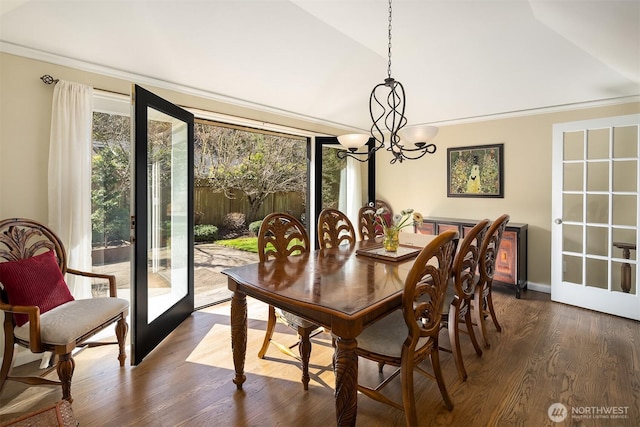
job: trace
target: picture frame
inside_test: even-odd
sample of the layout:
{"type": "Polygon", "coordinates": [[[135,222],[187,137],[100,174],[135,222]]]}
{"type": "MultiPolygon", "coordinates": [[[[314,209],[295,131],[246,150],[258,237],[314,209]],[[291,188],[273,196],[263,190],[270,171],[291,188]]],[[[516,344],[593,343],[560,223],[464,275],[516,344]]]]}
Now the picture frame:
{"type": "Polygon", "coordinates": [[[504,198],[504,143],[488,145],[455,147],[447,148],[447,197],[453,197],[504,198]]]}

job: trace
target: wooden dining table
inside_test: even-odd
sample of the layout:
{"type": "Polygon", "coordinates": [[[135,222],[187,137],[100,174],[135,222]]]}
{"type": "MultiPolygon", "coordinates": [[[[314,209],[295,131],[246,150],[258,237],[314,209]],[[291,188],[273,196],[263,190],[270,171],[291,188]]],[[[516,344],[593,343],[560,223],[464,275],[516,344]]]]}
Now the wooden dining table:
{"type": "Polygon", "coordinates": [[[391,261],[356,253],[372,249],[377,243],[363,240],[352,247],[347,246],[313,251],[305,254],[227,269],[222,272],[228,276],[228,287],[233,293],[231,304],[231,327],[233,360],[235,369],[234,382],[240,390],[246,379],[244,371],[247,339],[247,295],[299,316],[330,330],[335,339],[334,369],[335,377],[335,402],[337,426],[355,426],[357,410],[358,358],[356,352],[358,335],[369,325],[400,307],[405,279],[416,257],[391,261]]]}

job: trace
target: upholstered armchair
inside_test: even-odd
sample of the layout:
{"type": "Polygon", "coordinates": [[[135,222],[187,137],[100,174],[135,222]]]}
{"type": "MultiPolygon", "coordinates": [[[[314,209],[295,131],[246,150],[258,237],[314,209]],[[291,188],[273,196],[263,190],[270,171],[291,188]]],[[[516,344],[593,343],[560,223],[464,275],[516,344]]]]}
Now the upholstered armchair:
{"type": "Polygon", "coordinates": [[[61,385],[63,398],[72,403],[71,384],[75,366],[72,352],[76,347],[115,344],[119,346],[118,359],[121,367],[125,365],[125,340],[128,329],[126,318],[129,308],[129,301],[116,297],[116,282],[114,276],[80,271],[68,267],[66,251],[57,235],[47,227],[29,219],[8,219],[0,221],[0,308],[4,313],[4,352],[0,375],[0,391],[8,379],[31,385],[61,385]],[[59,381],[45,378],[49,371],[38,377],[22,377],[10,375],[15,343],[35,353],[52,352],[56,360],[56,369],[59,381]],[[64,280],[65,273],[109,282],[109,298],[74,299],[64,280]],[[88,342],[89,338],[114,323],[117,342],[88,342]]]}

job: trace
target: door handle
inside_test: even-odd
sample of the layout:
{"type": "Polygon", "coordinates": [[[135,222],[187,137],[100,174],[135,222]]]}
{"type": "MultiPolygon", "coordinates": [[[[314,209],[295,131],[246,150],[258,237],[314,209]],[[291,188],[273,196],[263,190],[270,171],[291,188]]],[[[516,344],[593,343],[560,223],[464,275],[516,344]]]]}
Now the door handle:
{"type": "Polygon", "coordinates": [[[562,222],[563,222],[561,218],[557,218],[554,220],[555,224],[562,224],[562,222]]]}

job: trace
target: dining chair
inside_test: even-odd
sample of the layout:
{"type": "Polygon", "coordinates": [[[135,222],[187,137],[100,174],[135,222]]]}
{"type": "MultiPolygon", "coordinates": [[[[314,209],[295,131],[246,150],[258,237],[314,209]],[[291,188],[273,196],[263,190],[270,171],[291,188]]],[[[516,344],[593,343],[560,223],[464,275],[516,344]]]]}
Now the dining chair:
{"type": "Polygon", "coordinates": [[[0,221],[0,309],[4,315],[4,351],[0,375],[0,391],[8,379],[30,385],[61,385],[63,399],[72,403],[71,385],[75,364],[72,351],[77,347],[91,347],[109,344],[119,344],[118,358],[121,368],[126,360],[125,343],[128,327],[126,320],[130,303],[125,299],[117,298],[116,276],[75,270],[67,267],[67,253],[59,237],[48,227],[31,219],[13,218],[0,221]],[[53,352],[59,381],[44,378],[52,369],[45,370],[41,376],[18,376],[12,374],[11,368],[15,344],[28,349],[33,353],[53,352]],[[97,281],[108,282],[109,297],[74,299],[64,279],[65,274],[90,278],[97,281]],[[116,341],[90,340],[95,334],[114,324],[116,341]]]}
{"type": "Polygon", "coordinates": [[[339,210],[331,208],[326,208],[320,212],[318,220],[318,242],[321,249],[338,247],[339,245],[346,244],[353,246],[356,241],[355,231],[351,222],[347,216],[339,210]]]}
{"type": "Polygon", "coordinates": [[[503,234],[510,217],[508,214],[504,214],[491,223],[481,246],[479,267],[479,281],[476,287],[476,293],[473,304],[476,321],[481,333],[485,348],[490,347],[487,337],[487,333],[485,323],[485,317],[491,316],[492,320],[497,331],[501,332],[502,329],[497,319],[492,298],[492,286],[494,278],[497,258],[503,234]]]}
{"type": "Polygon", "coordinates": [[[449,410],[453,410],[453,404],[446,388],[439,360],[438,336],[443,305],[458,241],[458,233],[454,231],[445,231],[423,248],[415,260],[406,278],[402,296],[402,303],[401,307],[366,328],[357,338],[356,355],[378,363],[398,367],[393,373],[374,388],[358,384],[358,391],[373,399],[405,411],[406,424],[410,426],[418,425],[413,376],[414,370],[436,381],[445,404],[449,410]],[[384,395],[381,391],[399,373],[401,377],[402,404],[384,395]],[[428,372],[418,365],[429,358],[431,362],[433,373],[428,372]]]}
{"type": "Polygon", "coordinates": [[[448,329],[451,350],[444,350],[452,352],[460,379],[466,381],[467,375],[461,353],[460,342],[460,332],[466,333],[470,339],[478,356],[483,354],[475,335],[472,320],[472,301],[478,281],[477,272],[480,256],[480,250],[489,225],[489,219],[484,219],[476,224],[472,229],[468,231],[459,245],[452,267],[452,274],[447,291],[442,317],[442,327],[448,329]],[[466,329],[460,330],[460,323],[466,324],[466,329]]]}
{"type": "Polygon", "coordinates": [[[373,240],[377,237],[383,235],[383,229],[375,220],[375,216],[378,209],[382,208],[387,221],[390,222],[393,216],[393,212],[387,203],[381,200],[376,200],[375,204],[370,203],[359,209],[357,229],[360,240],[373,240]]]}
{"type": "MultiPolygon", "coordinates": [[[[310,338],[317,330],[318,334],[323,331],[319,326],[291,313],[281,310],[269,305],[268,312],[268,319],[265,337],[261,348],[258,354],[258,358],[264,358],[270,343],[275,345],[281,352],[301,361],[302,367],[302,381],[304,390],[308,390],[309,376],[308,367],[311,350],[310,338]],[[290,346],[283,345],[272,339],[277,320],[283,323],[297,332],[299,338],[298,342],[290,346]],[[290,350],[297,345],[299,350],[299,357],[290,350]]],[[[294,217],[286,213],[276,213],[268,214],[263,220],[258,235],[258,249],[260,263],[273,258],[280,258],[299,255],[310,251],[310,242],[304,226],[294,217]]]]}

